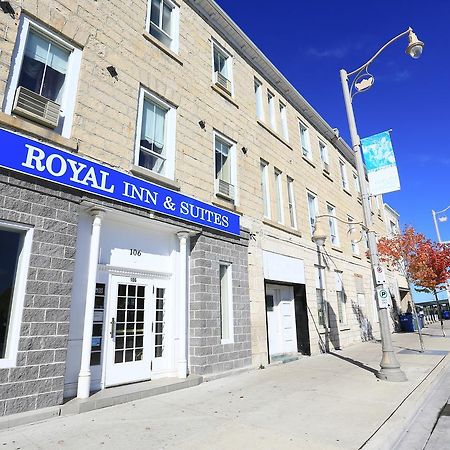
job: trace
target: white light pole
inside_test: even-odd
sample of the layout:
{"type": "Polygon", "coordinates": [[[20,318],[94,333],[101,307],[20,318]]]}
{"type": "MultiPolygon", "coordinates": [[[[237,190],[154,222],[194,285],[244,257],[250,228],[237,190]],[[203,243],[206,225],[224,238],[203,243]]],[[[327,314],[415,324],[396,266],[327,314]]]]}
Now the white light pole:
{"type": "MultiPolygon", "coordinates": [[[[436,216],[439,214],[443,214],[444,213],[448,210],[450,209],[450,205],[444,209],[440,211],[436,211],[432,210],[433,219],[437,236],[439,244],[440,243],[444,243],[446,244],[450,242],[448,241],[442,241],[439,229],[438,222],[446,222],[448,219],[447,215],[443,215],[437,218],[436,216]]],[[[448,280],[447,279],[446,284],[447,298],[450,304],[450,281],[448,280]]]]}
{"type": "MultiPolygon", "coordinates": [[[[409,29],[393,38],[377,51],[371,59],[354,71],[347,73],[344,69],[340,70],[340,74],[353,150],[355,154],[357,171],[361,187],[362,203],[365,226],[368,230],[368,243],[374,283],[376,289],[383,286],[377,284],[375,272],[379,264],[379,260],[375,232],[372,228],[369,187],[366,178],[360,147],[360,140],[357,130],[352,103],[353,96],[370,88],[374,82],[374,78],[368,71],[369,65],[390,45],[402,37],[408,35],[409,44],[405,52],[414,58],[420,57],[424,46],[423,42],[419,41],[410,27],[409,29]],[[350,86],[349,79],[353,75],[350,86]]],[[[388,314],[386,307],[380,308],[377,298],[377,307],[379,318],[382,349],[382,357],[377,377],[387,381],[405,381],[406,377],[394,353],[389,325],[388,314]]]]}

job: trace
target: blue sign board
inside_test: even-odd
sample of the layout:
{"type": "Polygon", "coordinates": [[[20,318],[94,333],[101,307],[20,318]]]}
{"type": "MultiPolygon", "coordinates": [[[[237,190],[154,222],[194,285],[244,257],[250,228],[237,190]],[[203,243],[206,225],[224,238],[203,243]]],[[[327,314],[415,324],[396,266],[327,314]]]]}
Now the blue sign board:
{"type": "Polygon", "coordinates": [[[5,130],[0,129],[0,166],[35,177],[146,209],[188,221],[193,223],[239,236],[240,232],[240,216],[236,214],[211,205],[174,191],[107,167],[94,162],[5,130]]]}

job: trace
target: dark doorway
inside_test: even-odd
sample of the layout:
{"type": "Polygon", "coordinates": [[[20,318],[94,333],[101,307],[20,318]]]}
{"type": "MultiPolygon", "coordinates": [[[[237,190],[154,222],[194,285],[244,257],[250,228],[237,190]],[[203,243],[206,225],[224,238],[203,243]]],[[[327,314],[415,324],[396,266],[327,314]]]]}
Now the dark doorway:
{"type": "Polygon", "coordinates": [[[301,284],[295,284],[294,287],[295,311],[296,322],[297,342],[298,352],[304,355],[311,355],[310,344],[307,309],[305,285],[301,284]]]}

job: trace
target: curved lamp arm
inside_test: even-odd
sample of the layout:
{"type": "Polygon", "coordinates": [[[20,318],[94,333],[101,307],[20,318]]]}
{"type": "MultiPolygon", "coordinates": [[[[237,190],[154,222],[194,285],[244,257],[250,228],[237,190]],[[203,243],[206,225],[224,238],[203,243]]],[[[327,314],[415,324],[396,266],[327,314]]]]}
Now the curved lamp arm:
{"type": "Polygon", "coordinates": [[[312,236],[312,240],[320,247],[323,246],[328,235],[328,233],[322,225],[321,221],[319,219],[326,217],[335,219],[343,223],[350,225],[357,225],[361,226],[362,230],[367,231],[369,230],[362,221],[351,221],[345,220],[330,214],[323,214],[315,216],[315,223],[316,225],[312,236]]]}

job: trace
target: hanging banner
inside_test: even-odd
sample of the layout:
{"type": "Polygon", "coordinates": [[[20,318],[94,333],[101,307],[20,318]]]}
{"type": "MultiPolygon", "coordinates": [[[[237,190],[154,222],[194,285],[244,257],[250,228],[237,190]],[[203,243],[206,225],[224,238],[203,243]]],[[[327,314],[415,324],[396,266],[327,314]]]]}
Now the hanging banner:
{"type": "Polygon", "coordinates": [[[400,190],[400,183],[389,131],[387,131],[362,139],[361,140],[362,152],[368,175],[370,194],[377,195],[400,190]]]}

